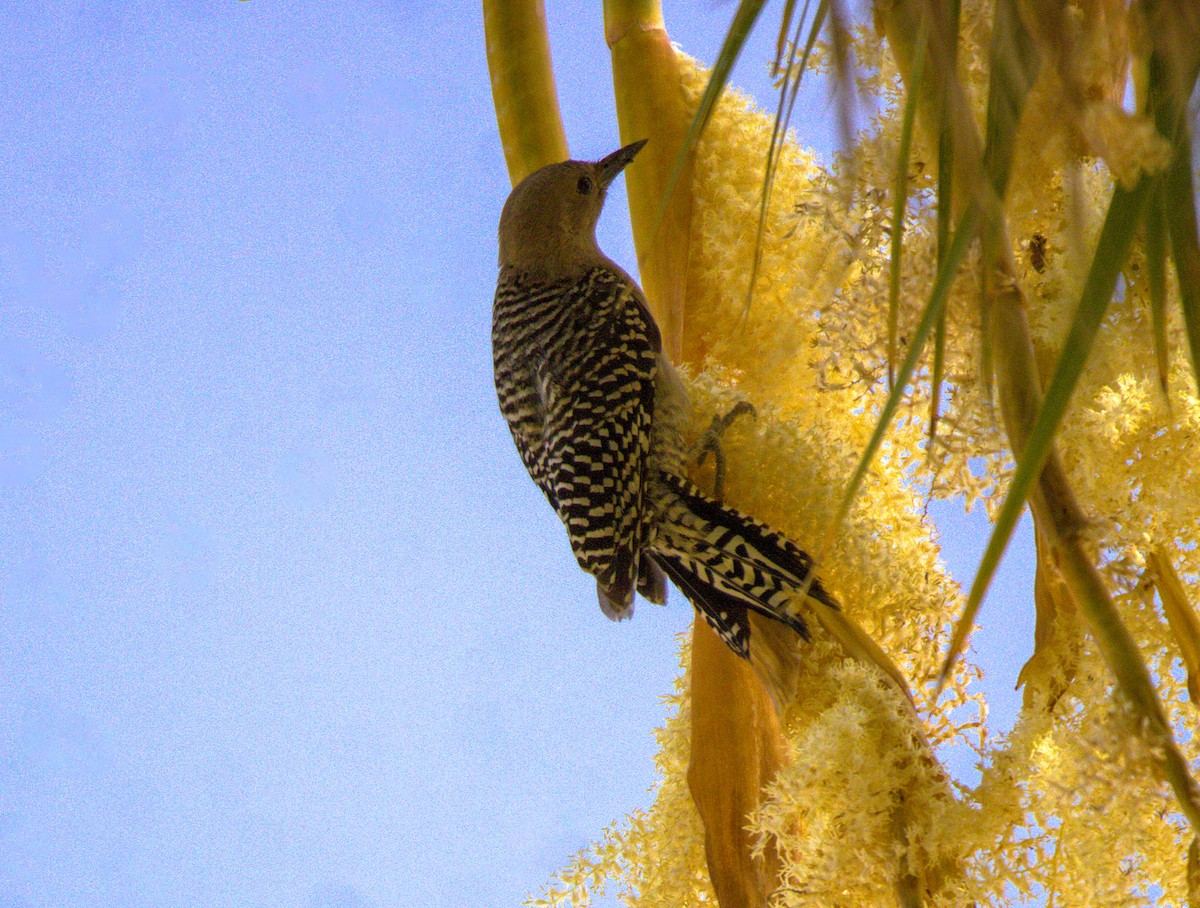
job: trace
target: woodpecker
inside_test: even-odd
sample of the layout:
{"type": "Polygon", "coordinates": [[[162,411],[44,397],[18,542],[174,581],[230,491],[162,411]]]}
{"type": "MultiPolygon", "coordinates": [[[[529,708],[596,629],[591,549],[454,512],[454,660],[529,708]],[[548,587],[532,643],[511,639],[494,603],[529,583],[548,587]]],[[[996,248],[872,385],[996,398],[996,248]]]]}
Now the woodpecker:
{"type": "Polygon", "coordinates": [[[599,250],[594,234],[608,187],[646,143],[642,139],[595,162],[565,161],[533,171],[512,190],[503,208],[499,228],[499,276],[494,302],[492,335],[495,381],[501,410],[526,469],[563,522],[578,564],[596,579],[600,608],[613,621],[631,617],[635,590],[652,603],[664,604],[668,576],[733,652],[750,657],[749,609],[781,622],[808,640],[808,629],[795,604],[802,594],[833,609],[839,606],[814,575],[812,559],[783,535],[710,497],[685,478],[688,449],[683,437],[689,408],[683,384],[663,353],[660,333],[638,283],[599,250]]]}

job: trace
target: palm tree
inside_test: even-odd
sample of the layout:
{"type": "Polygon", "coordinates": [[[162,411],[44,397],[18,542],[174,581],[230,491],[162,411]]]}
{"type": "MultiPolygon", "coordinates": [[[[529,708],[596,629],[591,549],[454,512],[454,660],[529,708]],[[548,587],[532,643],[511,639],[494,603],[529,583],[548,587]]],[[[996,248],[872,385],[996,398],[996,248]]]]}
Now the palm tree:
{"type": "MultiPolygon", "coordinates": [[[[808,545],[846,612],[814,615],[822,625],[810,646],[761,628],[761,637],[789,672],[781,697],[698,621],[686,650],[675,715],[661,734],[661,782],[653,808],[614,825],[555,879],[535,904],[582,903],[608,879],[636,905],[755,905],[1004,904],[1017,897],[1061,904],[1200,903],[1200,801],[1190,772],[1200,754],[1194,711],[1200,688],[1200,621],[1191,605],[1200,579],[1200,406],[1195,379],[1200,347],[1200,281],[1188,102],[1200,68],[1200,11],[1188,3],[899,0],[874,7],[874,30],[857,25],[834,0],[784,5],[779,34],[780,111],[766,116],[723,86],[733,59],[764,3],[742,0],[712,77],[670,45],[657,0],[608,0],[604,7],[622,140],[652,139],[627,176],[640,276],[674,360],[687,370],[699,430],[738,399],[752,400],[760,417],[726,436],[730,501],[808,545]],[[980,601],[1017,517],[1028,506],[1037,534],[1034,655],[1022,670],[1023,712],[1005,740],[989,740],[974,667],[960,657],[980,601]],[[846,149],[826,170],[787,138],[786,113],[805,67],[816,63],[837,75],[843,100],[865,95],[880,113],[856,136],[845,113],[846,149]],[[996,529],[970,594],[964,599],[942,568],[920,502],[930,496],[984,500],[996,529]],[[951,780],[937,759],[940,745],[966,742],[981,754],[982,782],[970,790],[951,780]]],[[[493,93],[511,179],[566,156],[540,1],[484,0],[493,93]]]]}

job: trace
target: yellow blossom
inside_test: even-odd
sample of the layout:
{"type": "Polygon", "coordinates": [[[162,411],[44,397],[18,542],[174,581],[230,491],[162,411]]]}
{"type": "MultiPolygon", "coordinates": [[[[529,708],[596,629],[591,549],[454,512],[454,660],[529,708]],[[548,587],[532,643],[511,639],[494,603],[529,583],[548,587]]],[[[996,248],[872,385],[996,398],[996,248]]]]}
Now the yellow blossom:
{"type": "MultiPolygon", "coordinates": [[[[1056,685],[1054,696],[1032,697],[1007,736],[988,735],[977,670],[963,662],[938,702],[931,696],[948,626],[962,608],[962,595],[940,562],[934,530],[922,515],[929,495],[995,505],[1004,493],[1013,461],[980,372],[978,269],[965,268],[948,303],[945,378],[937,437],[926,435],[931,392],[927,362],[918,373],[869,481],[818,567],[829,588],[900,667],[912,684],[916,709],[820,631],[803,647],[795,700],[784,717],[790,757],[753,820],[760,850],[775,849],[782,860],[776,905],[895,905],[898,878],[917,878],[927,905],[1004,904],[1045,894],[1057,905],[1184,905],[1189,830],[1160,775],[1161,759],[1114,685],[1109,668],[1073,613],[1058,617],[1072,632],[1050,637],[1030,684],[1056,685]],[[983,778],[974,789],[950,781],[937,760],[946,745],[966,745],[979,754],[983,778]]],[[[733,91],[724,96],[696,151],[688,274],[688,379],[698,435],[714,414],[749,399],[759,414],[726,434],[728,500],[805,544],[823,538],[886,392],[887,241],[899,122],[896,72],[874,36],[859,30],[854,43],[867,90],[892,102],[846,158],[825,169],[790,140],[783,148],[753,294],[748,288],[771,119],[733,91]]],[[[1178,646],[1146,571],[1147,552],[1168,558],[1190,602],[1200,601],[1200,410],[1171,282],[1167,330],[1171,372],[1162,391],[1153,350],[1145,260],[1135,249],[1060,431],[1058,449],[1073,489],[1090,520],[1085,532],[1124,622],[1143,653],[1173,729],[1196,728],[1178,646]]],[[[1005,203],[1016,273],[1026,300],[1035,354],[1048,375],[1071,324],[1114,181],[1164,166],[1163,146],[1145,119],[1119,112],[1111,95],[1123,87],[1126,46],[1119,3],[1080,1],[1063,14],[1088,66],[1044,71],[1030,98],[1005,203]],[[1062,115],[1071,83],[1086,89],[1075,118],[1062,115]]],[[[715,905],[705,863],[703,827],[688,792],[687,645],[673,714],[659,734],[659,781],[651,808],[616,823],[555,878],[534,905],[583,905],[606,884],[628,904],[649,907],[715,905]]],[[[916,324],[937,270],[932,177],[928,170],[912,174],[899,312],[902,336],[916,324]]],[[[983,122],[991,5],[963,0],[959,68],[983,122]]],[[[706,84],[703,69],[687,60],[683,89],[693,105],[706,84]]],[[[1179,744],[1193,768],[1200,757],[1200,735],[1186,733],[1179,744]]],[[[933,151],[918,144],[913,158],[931,160],[933,151]]]]}

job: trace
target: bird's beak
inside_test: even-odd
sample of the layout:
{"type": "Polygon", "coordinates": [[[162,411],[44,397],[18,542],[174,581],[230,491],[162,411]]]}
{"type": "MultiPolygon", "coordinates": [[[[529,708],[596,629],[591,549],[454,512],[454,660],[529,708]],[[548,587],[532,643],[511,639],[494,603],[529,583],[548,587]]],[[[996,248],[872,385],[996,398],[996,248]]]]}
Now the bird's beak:
{"type": "Polygon", "coordinates": [[[644,139],[625,146],[601,159],[596,164],[597,177],[602,188],[606,188],[633,159],[648,140],[644,139]]]}

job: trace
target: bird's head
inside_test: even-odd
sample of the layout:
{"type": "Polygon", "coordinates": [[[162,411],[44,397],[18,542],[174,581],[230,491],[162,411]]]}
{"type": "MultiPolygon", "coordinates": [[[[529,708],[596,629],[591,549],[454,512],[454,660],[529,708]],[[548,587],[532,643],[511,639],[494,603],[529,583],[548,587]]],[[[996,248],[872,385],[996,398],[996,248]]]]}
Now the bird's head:
{"type": "Polygon", "coordinates": [[[546,166],[528,175],[510,193],[502,212],[499,230],[500,265],[532,272],[562,273],[590,266],[600,255],[595,239],[595,228],[603,206],[607,188],[647,142],[642,140],[626,146],[595,162],[567,161],[546,166]]]}

